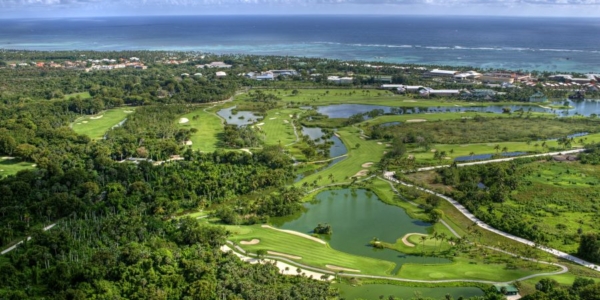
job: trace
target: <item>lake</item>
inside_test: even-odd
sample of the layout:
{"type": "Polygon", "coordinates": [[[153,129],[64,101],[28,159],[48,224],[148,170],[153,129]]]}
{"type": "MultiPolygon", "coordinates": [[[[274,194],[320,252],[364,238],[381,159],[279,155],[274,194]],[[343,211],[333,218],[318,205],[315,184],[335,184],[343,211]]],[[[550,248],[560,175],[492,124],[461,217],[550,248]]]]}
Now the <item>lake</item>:
{"type": "Polygon", "coordinates": [[[256,116],[253,112],[247,111],[236,111],[235,115],[233,112],[236,106],[220,110],[216,113],[223,118],[227,124],[230,124],[240,126],[249,125],[254,123],[257,121],[262,119],[262,116],[256,116]]]}
{"type": "Polygon", "coordinates": [[[557,116],[571,116],[577,114],[585,116],[589,116],[592,114],[600,114],[600,102],[589,100],[578,102],[574,102],[569,100],[545,103],[538,105],[500,105],[478,106],[471,106],[467,107],[463,106],[437,107],[395,107],[376,105],[352,104],[341,104],[321,106],[316,107],[318,112],[331,118],[347,118],[355,114],[364,113],[377,109],[382,109],[385,113],[390,114],[394,110],[402,114],[429,113],[464,112],[502,113],[504,108],[508,107],[513,112],[520,110],[534,112],[555,114],[557,116]],[[553,109],[543,105],[563,105],[564,101],[568,101],[572,109],[553,109]]]}
{"type": "Polygon", "coordinates": [[[404,254],[390,249],[376,249],[370,246],[369,242],[375,237],[384,242],[394,243],[408,233],[418,233],[427,234],[432,224],[410,218],[402,208],[386,204],[379,199],[375,194],[363,189],[343,189],[324,191],[318,194],[313,202],[305,204],[306,212],[291,217],[274,219],[273,224],[278,227],[310,234],[319,223],[327,223],[332,226],[333,234],[326,238],[332,248],[347,253],[390,261],[396,263],[396,267],[393,273],[397,272],[402,264],[409,263],[434,264],[439,263],[451,263],[449,259],[433,257],[424,257],[404,254]]]}

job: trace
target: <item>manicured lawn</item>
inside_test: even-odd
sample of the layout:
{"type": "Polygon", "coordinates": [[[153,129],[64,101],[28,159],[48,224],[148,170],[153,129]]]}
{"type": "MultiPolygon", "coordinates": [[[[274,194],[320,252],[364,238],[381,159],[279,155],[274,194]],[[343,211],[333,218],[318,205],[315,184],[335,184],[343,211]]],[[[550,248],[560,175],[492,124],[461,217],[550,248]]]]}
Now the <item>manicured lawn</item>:
{"type": "Polygon", "coordinates": [[[267,228],[263,228],[258,225],[251,226],[227,226],[226,228],[233,233],[230,239],[238,244],[241,241],[249,241],[253,239],[260,239],[259,243],[255,245],[239,245],[247,251],[255,252],[260,249],[269,250],[302,257],[300,260],[294,260],[300,263],[315,266],[325,269],[327,264],[343,267],[361,270],[361,273],[368,274],[388,275],[393,269],[395,264],[391,262],[364,257],[349,254],[335,250],[326,245],[301,237],[267,228]]]}
{"type": "MultiPolygon", "coordinates": [[[[292,125],[292,116],[296,113],[300,113],[303,111],[299,109],[277,109],[275,110],[271,110],[259,123],[263,123],[263,125],[259,126],[264,134],[264,140],[266,145],[279,145],[284,146],[293,143],[296,139],[292,125]]],[[[302,135],[301,128],[297,128],[299,137],[302,135]]]]}
{"type": "Polygon", "coordinates": [[[186,123],[179,123],[179,127],[188,129],[193,128],[199,129],[198,131],[192,135],[190,139],[192,143],[192,149],[207,152],[213,152],[218,148],[219,140],[219,136],[223,133],[224,127],[221,119],[215,114],[205,107],[202,107],[187,114],[180,117],[176,122],[179,122],[183,118],[190,120],[186,123]]]}
{"type": "Polygon", "coordinates": [[[93,139],[101,139],[107,131],[125,119],[128,114],[132,113],[135,109],[131,107],[120,107],[118,108],[110,109],[93,116],[85,116],[76,120],[72,125],[73,130],[79,134],[83,134],[88,136],[93,139]]]}
{"type": "Polygon", "coordinates": [[[87,99],[92,98],[92,97],[89,92],[82,92],[78,93],[74,93],[65,95],[65,99],[70,99],[74,98],[78,96],[82,99],[87,99]]]}
{"type": "Polygon", "coordinates": [[[347,158],[331,167],[315,174],[308,176],[297,183],[298,187],[305,182],[311,184],[316,180],[319,186],[325,185],[333,183],[350,182],[350,178],[362,170],[368,170],[372,171],[376,170],[376,163],[380,161],[386,148],[385,144],[374,141],[365,140],[360,137],[360,130],[353,127],[346,127],[337,132],[340,137],[348,149],[348,154],[347,158]],[[373,162],[372,167],[362,167],[363,163],[373,162]],[[332,179],[328,176],[333,175],[332,179]]]}
{"type": "Polygon", "coordinates": [[[21,161],[18,159],[1,159],[0,157],[0,178],[10,175],[14,175],[15,174],[19,171],[27,169],[33,169],[34,167],[32,162],[25,162],[21,161]]]}
{"type": "MultiPolygon", "coordinates": [[[[407,120],[420,119],[431,121],[438,121],[462,119],[465,118],[470,119],[476,116],[489,117],[511,118],[516,116],[507,114],[484,113],[478,112],[450,112],[446,113],[438,113],[416,114],[388,115],[380,116],[370,120],[364,122],[360,124],[361,127],[366,126],[373,126],[375,125],[393,122],[406,122],[407,120]]],[[[553,117],[553,114],[531,113],[535,116],[546,116],[553,117]]]]}

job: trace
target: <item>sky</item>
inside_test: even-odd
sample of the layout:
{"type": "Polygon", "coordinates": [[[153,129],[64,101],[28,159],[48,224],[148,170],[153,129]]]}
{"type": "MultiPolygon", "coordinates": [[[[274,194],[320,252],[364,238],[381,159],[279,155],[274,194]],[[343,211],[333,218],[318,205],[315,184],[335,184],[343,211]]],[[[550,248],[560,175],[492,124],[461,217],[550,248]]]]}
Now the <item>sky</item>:
{"type": "Polygon", "coordinates": [[[387,14],[410,15],[488,15],[521,16],[572,17],[600,17],[600,0],[0,0],[0,18],[57,18],[146,15],[194,15],[221,14],[225,15],[236,14],[278,15],[291,14],[387,14]]]}

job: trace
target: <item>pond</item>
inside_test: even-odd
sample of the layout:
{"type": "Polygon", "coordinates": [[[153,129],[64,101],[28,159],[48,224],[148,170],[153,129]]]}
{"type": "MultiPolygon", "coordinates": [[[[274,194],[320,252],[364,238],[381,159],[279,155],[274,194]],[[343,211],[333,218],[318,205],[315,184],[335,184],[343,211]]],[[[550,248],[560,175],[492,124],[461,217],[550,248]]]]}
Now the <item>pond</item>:
{"type": "Polygon", "coordinates": [[[262,119],[262,116],[255,115],[253,112],[247,111],[237,111],[234,115],[233,111],[236,106],[220,110],[216,113],[223,118],[227,124],[237,125],[240,126],[252,124],[257,121],[262,119]]]}
{"type": "MultiPolygon", "coordinates": [[[[333,144],[329,150],[329,158],[337,157],[342,155],[347,154],[347,148],[343,143],[340,138],[335,135],[333,135],[329,140],[333,142],[333,144]]],[[[309,136],[312,140],[319,139],[325,135],[321,128],[317,127],[306,127],[302,126],[302,133],[309,136]]],[[[324,142],[323,140],[319,140],[316,144],[320,144],[324,142]]]]}
{"type": "Polygon", "coordinates": [[[481,289],[472,287],[437,287],[433,288],[415,287],[399,286],[388,284],[369,284],[358,286],[352,286],[345,284],[334,284],[340,291],[343,298],[348,300],[359,299],[382,299],[378,297],[383,295],[385,300],[392,295],[400,299],[412,299],[418,297],[436,299],[443,299],[447,294],[451,295],[455,300],[461,297],[467,298],[479,296],[483,296],[484,293],[481,289]]]}
{"type": "MultiPolygon", "coordinates": [[[[476,155],[464,156],[456,157],[453,161],[460,162],[464,162],[482,160],[488,160],[493,158],[494,154],[480,154],[476,155]]],[[[527,154],[527,152],[506,152],[502,153],[499,153],[500,156],[505,157],[510,157],[519,156],[527,154]]]]}
{"type": "Polygon", "coordinates": [[[566,100],[557,102],[542,103],[539,105],[496,105],[465,107],[461,106],[441,107],[394,107],[375,105],[349,104],[344,104],[321,106],[316,107],[318,112],[331,118],[346,118],[359,113],[365,113],[377,109],[381,109],[388,114],[434,113],[457,112],[475,112],[502,113],[504,108],[509,107],[513,113],[521,109],[526,112],[529,111],[535,112],[550,113],[560,116],[569,116],[577,114],[585,116],[589,116],[592,114],[600,114],[600,101],[588,100],[577,102],[566,100]],[[572,109],[553,109],[544,105],[563,105],[564,101],[568,102],[572,109]]]}
{"type": "Polygon", "coordinates": [[[448,263],[452,261],[444,258],[415,256],[388,249],[377,249],[370,246],[369,242],[376,236],[380,241],[394,243],[408,233],[420,233],[427,234],[432,224],[410,218],[402,208],[386,204],[379,199],[375,194],[363,189],[342,189],[338,190],[323,191],[316,196],[314,202],[305,204],[306,211],[302,214],[284,218],[277,218],[272,220],[274,225],[281,228],[307,233],[311,233],[318,223],[327,223],[332,226],[333,234],[326,237],[331,247],[337,250],[352,254],[390,261],[397,264],[392,274],[396,274],[402,264],[407,263],[418,263],[425,264],[448,263]]]}

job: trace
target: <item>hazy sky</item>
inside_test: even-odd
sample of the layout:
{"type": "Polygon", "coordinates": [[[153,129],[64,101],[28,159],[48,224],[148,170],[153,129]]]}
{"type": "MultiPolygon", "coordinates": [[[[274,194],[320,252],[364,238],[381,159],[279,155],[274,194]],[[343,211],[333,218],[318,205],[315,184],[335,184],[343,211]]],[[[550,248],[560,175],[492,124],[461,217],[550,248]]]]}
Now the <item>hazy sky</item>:
{"type": "Polygon", "coordinates": [[[0,18],[51,17],[119,16],[130,15],[191,15],[214,14],[380,14],[419,15],[499,15],[522,16],[561,16],[600,17],[600,0],[0,0],[0,18]]]}

